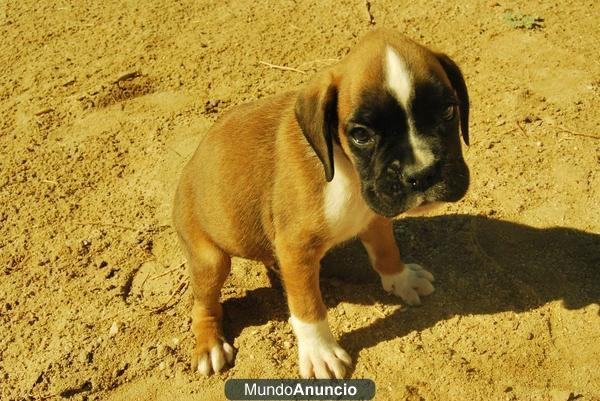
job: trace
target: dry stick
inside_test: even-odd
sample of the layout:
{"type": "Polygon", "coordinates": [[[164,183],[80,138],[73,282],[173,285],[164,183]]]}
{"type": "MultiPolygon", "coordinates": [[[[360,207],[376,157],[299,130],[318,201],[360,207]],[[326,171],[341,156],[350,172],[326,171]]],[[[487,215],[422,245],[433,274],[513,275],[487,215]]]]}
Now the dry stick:
{"type": "Polygon", "coordinates": [[[374,308],[377,313],[383,318],[386,318],[386,313],[385,315],[384,311],[380,310],[378,307],[378,305],[374,305],[374,308]]]}
{"type": "Polygon", "coordinates": [[[181,280],[179,285],[176,290],[172,293],[166,302],[159,306],[154,307],[148,306],[143,306],[143,308],[147,310],[138,315],[136,312],[134,305],[132,305],[128,308],[119,310],[119,311],[96,319],[93,324],[98,324],[107,320],[113,319],[119,316],[127,314],[133,316],[141,316],[146,313],[150,314],[159,313],[171,308],[177,304],[177,301],[169,305],[174,298],[178,295],[183,295],[189,286],[189,282],[185,280],[181,280]]]}
{"type": "Polygon", "coordinates": [[[289,67],[277,65],[262,61],[259,61],[259,63],[267,66],[271,68],[279,69],[282,70],[298,72],[304,74],[306,74],[306,72],[302,70],[291,67],[289,67]]]}
{"type": "Polygon", "coordinates": [[[365,5],[369,24],[370,25],[375,25],[375,19],[371,11],[371,2],[367,0],[365,1],[365,5]]]}
{"type": "Polygon", "coordinates": [[[169,150],[173,152],[181,158],[183,159],[185,157],[182,155],[173,148],[170,146],[166,146],[168,150],[169,150]]]}
{"type": "Polygon", "coordinates": [[[528,136],[526,132],[519,122],[520,121],[516,121],[516,124],[520,131],[526,136],[528,136]]]}
{"type": "Polygon", "coordinates": [[[572,135],[577,136],[585,137],[593,139],[600,139],[600,136],[596,136],[592,135],[579,133],[572,130],[568,129],[563,126],[559,126],[549,122],[545,121],[543,121],[547,124],[553,126],[557,128],[561,131],[566,132],[572,135]]]}
{"type": "Polygon", "coordinates": [[[124,74],[113,81],[113,84],[117,84],[120,82],[133,79],[138,77],[142,75],[140,71],[133,71],[124,74]]]}
{"type": "Polygon", "coordinates": [[[513,132],[516,130],[517,130],[517,128],[514,128],[510,129],[506,131],[499,135],[503,136],[513,132]]]}
{"type": "MultiPolygon", "coordinates": [[[[170,296],[161,306],[153,307],[144,307],[149,314],[159,313],[171,308],[177,304],[177,299],[175,302],[171,303],[177,295],[183,295],[189,286],[189,282],[183,278],[177,288],[170,296]]],[[[97,319],[93,324],[97,324],[116,317],[127,313],[131,315],[133,305],[130,307],[97,319]]]]}
{"type": "Polygon", "coordinates": [[[142,282],[140,286],[140,295],[143,300],[144,297],[144,288],[145,284],[148,279],[150,275],[148,273],[142,282]]]}
{"type": "Polygon", "coordinates": [[[173,307],[177,302],[172,303],[174,304],[169,305],[169,304],[174,298],[176,296],[180,294],[182,295],[187,289],[190,283],[186,280],[182,280],[180,283],[179,287],[173,292],[169,298],[162,306],[154,308],[151,312],[154,313],[159,313],[164,311],[173,307]]]}
{"type": "Polygon", "coordinates": [[[133,227],[124,226],[110,223],[92,222],[75,222],[75,224],[82,226],[90,225],[95,226],[108,227],[119,228],[133,231],[137,231],[139,230],[133,227]]]}
{"type": "Polygon", "coordinates": [[[45,400],[52,398],[63,398],[59,395],[61,394],[55,394],[37,395],[39,396],[33,395],[31,392],[27,395],[29,396],[36,400],[42,401],[45,400]]]}
{"type": "Polygon", "coordinates": [[[38,111],[33,114],[36,116],[38,116],[49,113],[54,111],[54,109],[52,108],[45,108],[43,109],[38,111]]]}
{"type": "Polygon", "coordinates": [[[181,263],[180,265],[167,270],[164,272],[156,275],[148,279],[151,281],[166,275],[172,273],[172,272],[177,270],[183,266],[184,266],[185,263],[181,263]]]}

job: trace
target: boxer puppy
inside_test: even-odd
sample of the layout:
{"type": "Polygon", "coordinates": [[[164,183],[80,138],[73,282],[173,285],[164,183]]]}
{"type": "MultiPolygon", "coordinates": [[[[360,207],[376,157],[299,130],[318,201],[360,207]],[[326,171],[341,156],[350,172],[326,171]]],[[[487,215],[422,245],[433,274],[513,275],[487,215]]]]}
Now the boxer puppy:
{"type": "Polygon", "coordinates": [[[338,345],[330,330],[319,286],[320,260],[331,247],[357,236],[365,246],[374,269],[379,273],[384,290],[395,294],[411,305],[419,305],[421,296],[433,293],[432,274],[417,264],[403,265],[392,231],[392,218],[411,210],[437,202],[453,202],[463,198],[469,183],[469,172],[462,155],[459,128],[467,145],[469,105],[466,85],[458,67],[447,55],[434,52],[393,31],[377,30],[366,35],[342,61],[320,73],[299,89],[232,108],[209,130],[183,172],[176,196],[174,216],[175,225],[187,256],[194,298],[192,328],[196,341],[192,359],[192,367],[206,376],[233,362],[234,350],[222,335],[220,290],[230,271],[231,257],[236,256],[261,261],[267,266],[278,263],[291,314],[290,321],[298,341],[300,373],[302,377],[342,378],[351,364],[350,356],[338,345]]]}

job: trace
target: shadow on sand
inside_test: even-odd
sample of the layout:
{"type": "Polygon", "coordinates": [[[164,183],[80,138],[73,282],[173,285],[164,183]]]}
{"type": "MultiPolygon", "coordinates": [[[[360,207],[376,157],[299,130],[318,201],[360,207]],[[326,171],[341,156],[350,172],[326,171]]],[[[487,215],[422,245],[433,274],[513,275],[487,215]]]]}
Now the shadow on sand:
{"type": "MultiPolygon", "coordinates": [[[[412,307],[405,312],[397,311],[365,327],[343,334],[339,341],[354,357],[361,348],[370,347],[380,342],[430,327],[440,321],[456,315],[489,314],[505,311],[521,312],[533,309],[555,300],[561,300],[567,309],[577,309],[600,301],[600,235],[563,227],[540,229],[510,222],[469,215],[451,215],[437,217],[407,218],[397,221],[393,227],[405,262],[416,262],[428,268],[436,277],[436,292],[425,299],[417,314],[412,307]]],[[[359,241],[352,241],[331,251],[322,261],[322,290],[329,308],[341,301],[360,304],[400,304],[399,299],[386,293],[381,289],[377,275],[371,270],[365,251],[359,241]]],[[[261,288],[249,291],[245,297],[229,299],[224,304],[226,315],[226,332],[230,338],[236,337],[247,325],[261,325],[270,320],[287,320],[288,314],[285,298],[277,282],[270,288],[261,288]]]]}

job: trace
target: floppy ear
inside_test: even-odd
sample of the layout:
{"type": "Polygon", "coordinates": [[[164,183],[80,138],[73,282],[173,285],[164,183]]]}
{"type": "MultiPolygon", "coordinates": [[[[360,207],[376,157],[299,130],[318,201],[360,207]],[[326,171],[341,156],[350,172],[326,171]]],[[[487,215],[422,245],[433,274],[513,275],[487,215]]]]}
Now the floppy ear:
{"type": "Polygon", "coordinates": [[[455,62],[446,55],[441,53],[436,54],[436,55],[459,99],[460,125],[463,139],[465,144],[469,145],[468,123],[469,119],[469,98],[467,89],[463,75],[455,62]]]}
{"type": "Polygon", "coordinates": [[[333,151],[333,141],[337,136],[338,123],[337,102],[337,87],[330,72],[327,72],[320,75],[307,84],[307,86],[301,90],[296,101],[295,108],[295,115],[302,132],[317,155],[324,167],[325,175],[328,182],[332,181],[334,174],[333,151]]]}

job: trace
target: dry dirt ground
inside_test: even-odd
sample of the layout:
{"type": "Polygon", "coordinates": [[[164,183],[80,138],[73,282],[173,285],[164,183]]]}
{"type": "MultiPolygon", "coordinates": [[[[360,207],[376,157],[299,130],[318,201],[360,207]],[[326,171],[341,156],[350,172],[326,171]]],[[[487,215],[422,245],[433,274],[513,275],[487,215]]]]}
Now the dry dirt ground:
{"type": "Polygon", "coordinates": [[[296,350],[281,289],[270,285],[263,266],[238,259],[223,292],[228,335],[238,350],[235,367],[215,377],[203,378],[189,371],[191,297],[183,259],[170,219],[171,199],[179,171],[211,123],[230,106],[295,87],[319,69],[343,56],[359,37],[374,26],[392,27],[451,55],[464,69],[472,100],[471,146],[464,151],[472,172],[472,186],[466,198],[428,217],[398,219],[395,231],[406,261],[423,263],[437,276],[437,291],[419,308],[407,308],[380,288],[357,242],[337,249],[324,262],[323,288],[334,333],[356,362],[352,377],[375,380],[378,400],[600,400],[600,42],[598,1],[476,1],[446,2],[370,0],[283,1],[0,1],[0,320],[0,399],[5,400],[222,400],[224,381],[230,378],[296,377],[296,350]],[[524,20],[521,28],[505,14],[539,16],[543,21],[524,20]],[[261,62],[293,67],[306,73],[271,68],[261,62]]]}

